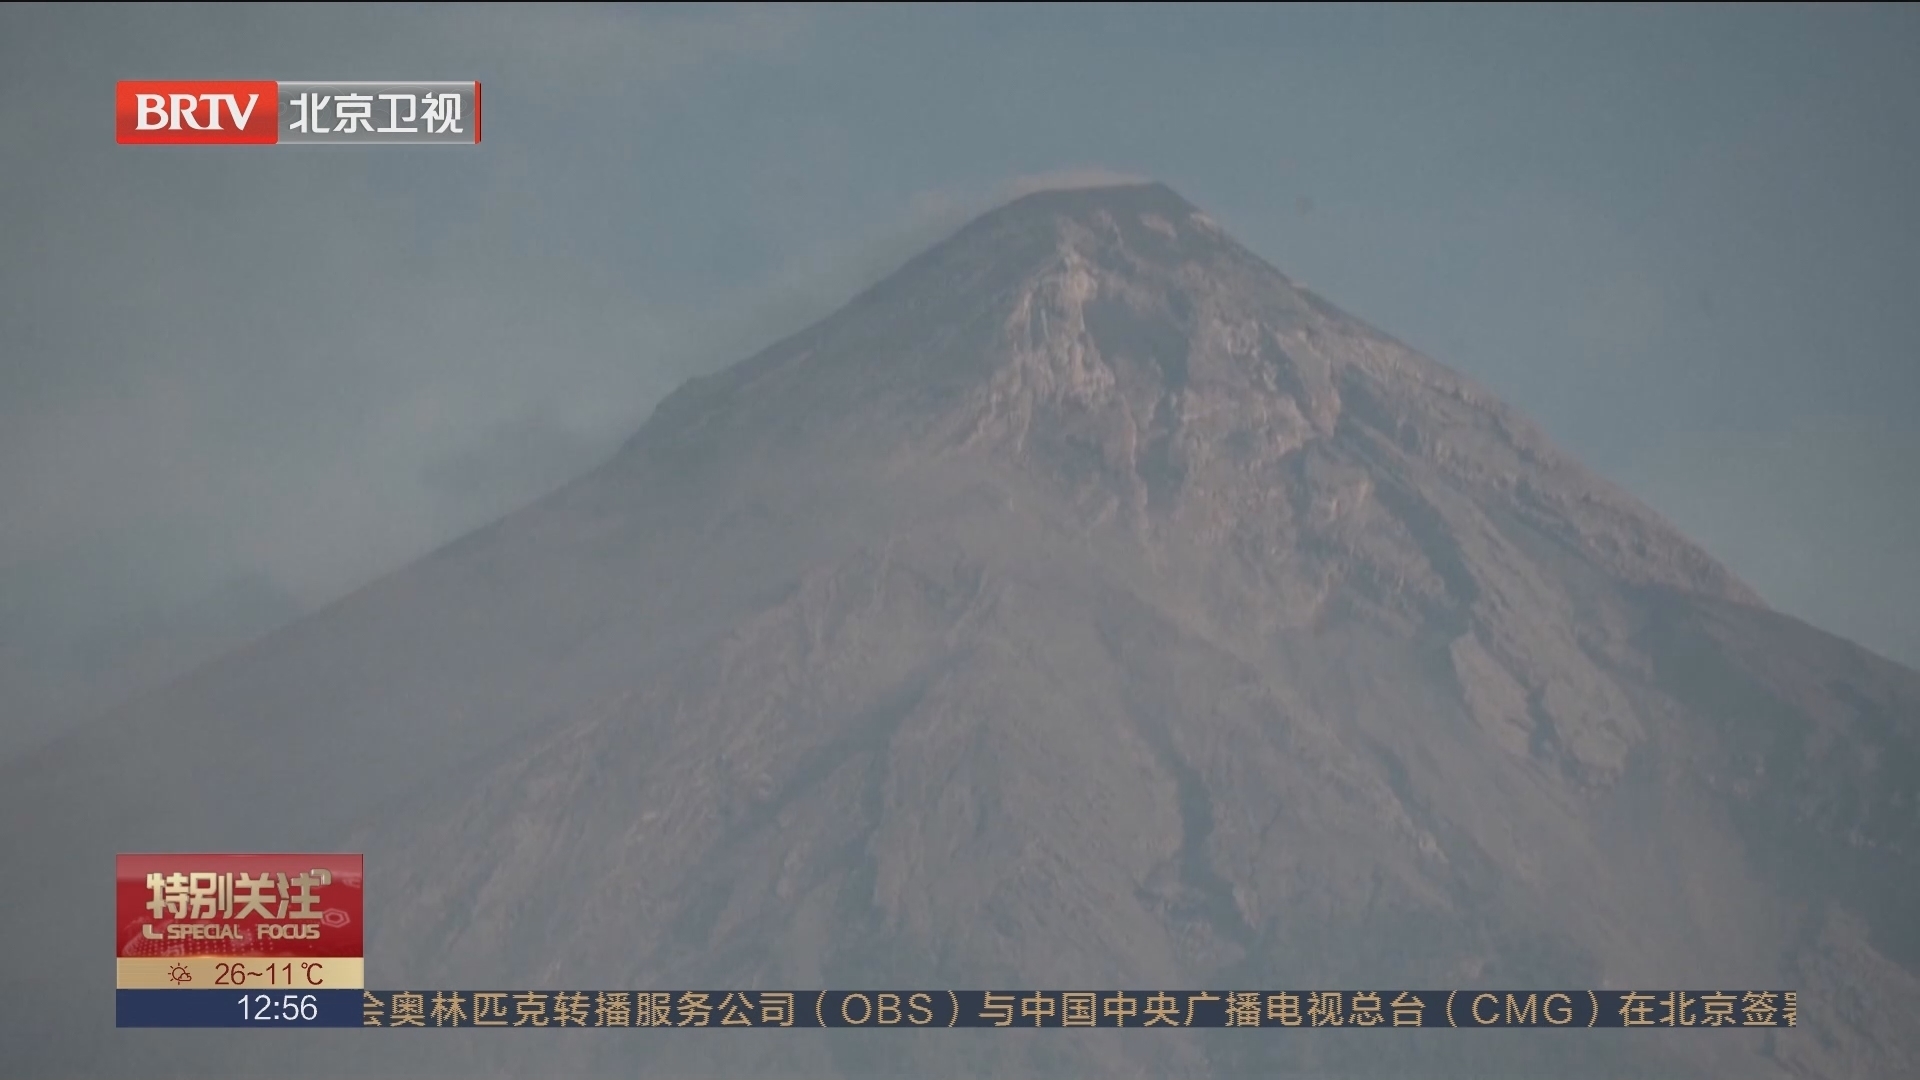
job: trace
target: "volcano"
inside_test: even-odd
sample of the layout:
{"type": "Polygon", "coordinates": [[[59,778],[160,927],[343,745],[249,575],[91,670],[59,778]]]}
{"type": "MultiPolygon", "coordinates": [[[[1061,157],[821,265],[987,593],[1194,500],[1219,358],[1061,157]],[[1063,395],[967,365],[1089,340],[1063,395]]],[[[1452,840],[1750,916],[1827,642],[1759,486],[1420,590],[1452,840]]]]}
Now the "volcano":
{"type": "Polygon", "coordinates": [[[1265,1075],[1844,1077],[1920,1074],[1920,796],[1920,675],[1780,614],[1657,515],[1577,464],[1483,388],[1332,306],[1261,260],[1164,185],[1043,191],[987,213],[815,326],[672,394],[615,457],[552,495],[0,771],[10,927],[0,1056],[36,1075],[1208,1076],[1265,1075]],[[112,1030],[106,955],[115,850],[353,850],[367,853],[368,984],[382,987],[1073,988],[1704,986],[1798,990],[1799,1026],[1770,1032],[876,1032],[444,1034],[282,1032],[272,1036],[112,1030]]]}

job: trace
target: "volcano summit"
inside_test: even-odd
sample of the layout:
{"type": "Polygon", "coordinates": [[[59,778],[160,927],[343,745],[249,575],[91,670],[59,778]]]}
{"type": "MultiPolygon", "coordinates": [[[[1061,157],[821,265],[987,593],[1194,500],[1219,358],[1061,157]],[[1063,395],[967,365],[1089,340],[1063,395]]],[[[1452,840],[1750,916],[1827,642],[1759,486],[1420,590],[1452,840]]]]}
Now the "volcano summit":
{"type": "Polygon", "coordinates": [[[673,394],[607,464],[534,505],[0,772],[6,866],[44,883],[9,914],[40,931],[6,969],[4,1054],[41,1074],[111,1070],[313,1074],[981,1075],[1884,1076],[1920,1074],[1920,1032],[1903,1003],[1920,1000],[1920,676],[1780,614],[1654,513],[1574,463],[1490,393],[1296,286],[1163,185],[1036,193],[987,214],[812,328],[673,394]],[[98,983],[114,850],[365,850],[372,985],[836,987],[1785,986],[1799,991],[1799,1027],[1775,1032],[1404,1033],[1076,1032],[360,1038],[293,1032],[253,1041],[112,1031],[98,983]]]}

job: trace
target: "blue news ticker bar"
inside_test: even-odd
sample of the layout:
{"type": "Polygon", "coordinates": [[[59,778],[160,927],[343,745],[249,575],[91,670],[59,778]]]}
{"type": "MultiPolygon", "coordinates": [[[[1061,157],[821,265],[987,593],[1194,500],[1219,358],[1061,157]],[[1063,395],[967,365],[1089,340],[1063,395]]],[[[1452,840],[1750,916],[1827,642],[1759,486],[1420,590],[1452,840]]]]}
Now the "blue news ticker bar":
{"type": "Polygon", "coordinates": [[[228,990],[125,989],[116,990],[116,1026],[156,1028],[297,1027],[358,1027],[363,1025],[361,989],[338,989],[249,993],[237,988],[228,990]]]}
{"type": "Polygon", "coordinates": [[[1694,1028],[1698,1030],[1797,1026],[1797,995],[1791,991],[945,991],[451,991],[334,989],[311,991],[124,989],[116,991],[119,1027],[639,1028],[682,1027],[797,1028],[1101,1027],[1426,1028],[1694,1028]]]}

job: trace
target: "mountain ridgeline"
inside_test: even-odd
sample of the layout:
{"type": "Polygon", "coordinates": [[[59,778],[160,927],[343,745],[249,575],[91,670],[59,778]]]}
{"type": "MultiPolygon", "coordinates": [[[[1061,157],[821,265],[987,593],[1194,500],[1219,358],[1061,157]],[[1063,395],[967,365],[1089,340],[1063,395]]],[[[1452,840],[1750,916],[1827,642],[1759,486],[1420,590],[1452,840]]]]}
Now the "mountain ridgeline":
{"type": "Polygon", "coordinates": [[[1778,613],[1666,522],[1571,460],[1487,391],[1300,288],[1163,185],[1035,193],[983,216],[817,325],[671,395],[615,458],[547,498],[0,771],[7,865],[14,925],[35,927],[0,978],[9,1019],[0,1054],[33,1074],[832,1076],[951,1075],[1887,1076],[1920,1074],[1920,1034],[1903,1003],[1920,999],[1920,676],[1778,613]],[[1667,986],[1797,989],[1799,1027],[1763,1032],[1388,1033],[1078,1032],[518,1034],[496,1038],[285,1032],[270,1039],[114,1030],[101,1002],[114,850],[364,850],[368,869],[368,980],[376,986],[1133,988],[1667,986]]]}

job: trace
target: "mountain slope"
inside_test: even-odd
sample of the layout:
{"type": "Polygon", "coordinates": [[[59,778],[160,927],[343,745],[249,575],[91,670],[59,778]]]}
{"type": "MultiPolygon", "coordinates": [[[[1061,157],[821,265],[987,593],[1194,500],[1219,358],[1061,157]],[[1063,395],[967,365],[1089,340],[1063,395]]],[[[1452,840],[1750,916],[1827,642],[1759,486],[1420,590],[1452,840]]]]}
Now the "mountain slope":
{"type": "Polygon", "coordinates": [[[555,495],[0,774],[8,860],[61,886],[23,899],[28,920],[45,928],[0,991],[35,1021],[0,1047],[39,1067],[348,1074],[595,1071],[660,1074],[1330,1074],[1411,1066],[1431,1075],[1893,1075],[1919,1064],[1915,1032],[1890,1005],[1920,969],[1910,898],[1920,894],[1920,677],[1765,609],[1745,586],[1645,508],[1580,468],[1482,389],[1334,309],[1255,258],[1167,188],[1149,185],[1031,195],[982,218],[817,326],[671,396],[614,460],[555,495]],[[113,849],[307,848],[366,850],[370,877],[370,978],[381,985],[786,986],[1790,986],[1801,990],[1802,1028],[1784,1033],[1345,1039],[1094,1033],[621,1037],[529,1036],[495,1046],[288,1034],[270,1047],[106,1031],[58,1011],[99,991],[46,973],[94,964],[113,849]],[[18,825],[42,806],[64,807],[57,831],[18,825]]]}

